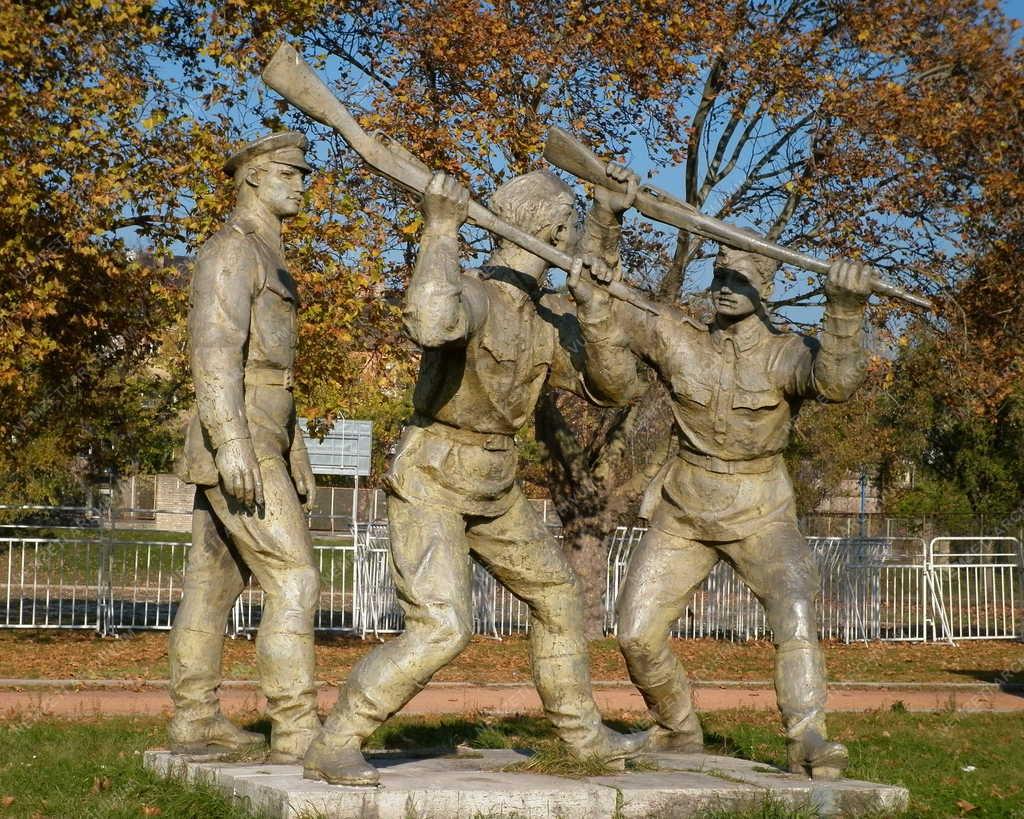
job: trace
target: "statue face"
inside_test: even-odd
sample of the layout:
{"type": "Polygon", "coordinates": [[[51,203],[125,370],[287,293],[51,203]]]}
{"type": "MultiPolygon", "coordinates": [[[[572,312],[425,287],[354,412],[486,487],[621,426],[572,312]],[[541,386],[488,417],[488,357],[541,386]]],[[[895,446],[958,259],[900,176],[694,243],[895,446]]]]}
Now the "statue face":
{"type": "Polygon", "coordinates": [[[731,319],[740,319],[755,313],[760,302],[760,294],[745,276],[732,269],[716,267],[711,285],[712,299],[718,314],[731,319]]]}
{"type": "Polygon", "coordinates": [[[275,162],[271,162],[258,168],[255,177],[250,176],[255,185],[257,198],[275,215],[282,219],[297,215],[302,206],[304,185],[304,173],[296,167],[275,162]]]}

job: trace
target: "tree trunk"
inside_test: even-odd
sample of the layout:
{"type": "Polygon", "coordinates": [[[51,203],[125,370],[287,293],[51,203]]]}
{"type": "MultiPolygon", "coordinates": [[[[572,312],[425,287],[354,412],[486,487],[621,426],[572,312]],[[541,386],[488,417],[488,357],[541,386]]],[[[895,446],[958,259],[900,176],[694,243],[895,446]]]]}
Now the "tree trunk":
{"type": "Polygon", "coordinates": [[[563,521],[563,546],[569,562],[577,576],[584,599],[584,625],[585,635],[588,640],[600,639],[604,634],[606,622],[607,548],[608,537],[616,525],[607,508],[602,508],[592,515],[572,517],[563,521]]]}
{"type": "Polygon", "coordinates": [[[615,527],[633,522],[639,497],[667,456],[670,421],[662,395],[664,390],[649,390],[636,406],[618,410],[586,410],[591,442],[584,448],[551,392],[543,394],[535,414],[536,438],[547,448],[549,456],[548,483],[554,505],[563,524],[563,549],[579,580],[584,598],[585,632],[588,640],[603,637],[605,626],[608,548],[615,527]]]}

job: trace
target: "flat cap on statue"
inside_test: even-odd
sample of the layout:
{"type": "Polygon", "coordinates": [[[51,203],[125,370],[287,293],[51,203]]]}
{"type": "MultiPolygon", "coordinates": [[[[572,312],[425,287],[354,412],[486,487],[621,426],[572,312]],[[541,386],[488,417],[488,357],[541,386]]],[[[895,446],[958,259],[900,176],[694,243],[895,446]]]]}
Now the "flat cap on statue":
{"type": "Polygon", "coordinates": [[[258,158],[298,168],[307,174],[313,170],[305,158],[305,153],[309,147],[309,141],[303,134],[292,131],[283,131],[269,134],[245,145],[228,159],[224,166],[225,173],[232,176],[238,168],[253,159],[258,158]]]}

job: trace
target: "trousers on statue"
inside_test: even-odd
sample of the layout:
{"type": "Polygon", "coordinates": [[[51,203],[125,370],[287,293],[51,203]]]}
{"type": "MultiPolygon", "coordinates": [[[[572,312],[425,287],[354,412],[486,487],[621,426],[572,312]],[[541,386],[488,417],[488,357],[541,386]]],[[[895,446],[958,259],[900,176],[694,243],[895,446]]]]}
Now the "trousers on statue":
{"type": "Polygon", "coordinates": [[[732,542],[700,542],[650,528],[632,556],[617,606],[618,638],[631,678],[642,694],[654,720],[668,731],[680,731],[693,713],[692,696],[686,673],[669,646],[669,631],[683,613],[691,594],[720,560],[727,560],[763,604],[776,648],[775,683],[778,704],[788,739],[797,739],[810,727],[825,737],[826,680],[823,653],[818,642],[814,603],[819,587],[818,569],[804,538],[793,523],[773,523],[755,535],[732,542]]]}
{"type": "Polygon", "coordinates": [[[377,647],[353,668],[325,725],[321,741],[336,747],[360,747],[364,739],[422,689],[439,669],[454,659],[467,645],[473,633],[472,574],[470,555],[475,556],[497,579],[528,605],[532,617],[529,637],[534,679],[545,711],[563,740],[576,747],[585,747],[604,730],[592,693],[582,619],[582,600],[577,581],[560,548],[518,487],[512,489],[519,495],[505,514],[495,517],[467,515],[440,505],[388,496],[388,508],[391,536],[391,568],[399,600],[405,612],[405,628],[401,635],[377,647]]]}
{"type": "Polygon", "coordinates": [[[300,757],[319,727],[314,672],[313,622],[318,601],[320,580],[306,520],[287,466],[280,457],[260,461],[266,504],[261,514],[246,510],[218,486],[197,488],[193,517],[193,541],[189,553],[182,601],[177,611],[169,641],[171,691],[177,725],[199,724],[220,714],[217,693],[221,680],[221,659],[226,626],[233,605],[250,574],[255,576],[264,592],[264,604],[256,641],[257,670],[272,727],[272,750],[300,757]]]}

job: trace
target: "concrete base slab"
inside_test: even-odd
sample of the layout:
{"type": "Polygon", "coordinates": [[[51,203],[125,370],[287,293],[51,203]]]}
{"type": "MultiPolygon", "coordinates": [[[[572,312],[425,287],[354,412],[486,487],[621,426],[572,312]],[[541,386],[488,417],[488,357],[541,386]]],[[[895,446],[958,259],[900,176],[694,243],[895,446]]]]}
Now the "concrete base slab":
{"type": "Polygon", "coordinates": [[[447,755],[411,756],[392,752],[368,755],[381,774],[381,788],[335,786],[303,779],[300,766],[225,762],[155,750],[146,752],[144,766],[162,776],[207,782],[252,814],[277,819],[355,819],[359,817],[441,819],[488,817],[556,817],[574,819],[699,817],[710,812],[726,814],[761,810],[767,803],[824,816],[895,815],[907,809],[908,793],[904,788],[852,780],[816,781],[747,760],[698,754],[657,753],[646,756],[638,769],[615,775],[577,779],[507,770],[528,758],[527,752],[507,750],[461,750],[447,755]]]}

